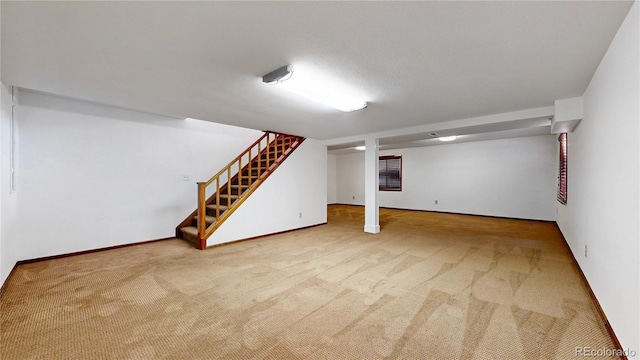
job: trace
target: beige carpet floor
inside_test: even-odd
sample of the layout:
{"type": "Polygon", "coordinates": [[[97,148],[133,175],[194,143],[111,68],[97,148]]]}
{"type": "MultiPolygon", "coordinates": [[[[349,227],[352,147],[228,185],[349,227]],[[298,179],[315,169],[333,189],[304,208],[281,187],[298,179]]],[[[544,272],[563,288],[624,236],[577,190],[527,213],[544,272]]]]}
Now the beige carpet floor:
{"type": "Polygon", "coordinates": [[[575,359],[576,347],[613,350],[613,344],[562,242],[562,237],[553,223],[381,209],[382,233],[375,235],[363,233],[363,208],[359,207],[330,205],[327,225],[199,251],[180,240],[169,240],[78,256],[20,265],[6,284],[1,299],[1,359],[13,359],[451,359],[575,359]]]}

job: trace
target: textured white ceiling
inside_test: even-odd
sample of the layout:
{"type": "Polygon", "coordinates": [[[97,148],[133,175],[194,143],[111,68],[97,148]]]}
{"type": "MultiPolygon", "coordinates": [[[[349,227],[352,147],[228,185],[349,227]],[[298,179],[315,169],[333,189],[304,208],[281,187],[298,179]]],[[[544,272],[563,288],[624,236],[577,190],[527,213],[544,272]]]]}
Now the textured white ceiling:
{"type": "Polygon", "coordinates": [[[5,84],[117,106],[184,118],[188,117],[263,130],[273,130],[319,139],[332,139],[472,117],[553,105],[555,99],[581,96],[632,3],[607,1],[533,2],[24,2],[2,1],[2,80],[5,84]],[[364,95],[370,106],[358,112],[345,113],[311,103],[262,83],[260,76],[285,64],[308,66],[341,78],[364,95]]]}

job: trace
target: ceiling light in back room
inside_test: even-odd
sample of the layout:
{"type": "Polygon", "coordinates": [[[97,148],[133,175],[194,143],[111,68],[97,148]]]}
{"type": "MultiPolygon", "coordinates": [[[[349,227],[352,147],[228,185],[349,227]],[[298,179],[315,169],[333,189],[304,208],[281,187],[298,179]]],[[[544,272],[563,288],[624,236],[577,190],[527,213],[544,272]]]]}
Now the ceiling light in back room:
{"type": "Polygon", "coordinates": [[[356,150],[363,151],[367,148],[364,146],[358,146],[354,148],[356,150]]]}
{"type": "Polygon", "coordinates": [[[351,89],[347,86],[338,81],[329,78],[302,66],[298,66],[286,65],[263,76],[263,82],[294,93],[316,102],[347,112],[357,111],[366,107],[367,103],[351,89]]]}

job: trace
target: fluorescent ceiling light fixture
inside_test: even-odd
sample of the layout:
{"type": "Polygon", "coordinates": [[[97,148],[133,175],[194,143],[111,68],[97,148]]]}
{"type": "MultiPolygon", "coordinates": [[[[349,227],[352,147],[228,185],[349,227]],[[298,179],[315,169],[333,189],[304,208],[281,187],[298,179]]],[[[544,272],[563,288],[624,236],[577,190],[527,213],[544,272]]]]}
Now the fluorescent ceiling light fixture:
{"type": "Polygon", "coordinates": [[[457,136],[453,135],[455,136],[449,136],[441,137],[437,138],[441,141],[445,142],[452,141],[456,140],[457,136]]]}
{"type": "Polygon", "coordinates": [[[345,112],[350,112],[359,110],[367,106],[367,103],[356,95],[350,89],[339,82],[313,74],[311,71],[302,67],[297,67],[294,72],[293,66],[286,65],[263,76],[263,82],[270,84],[320,103],[330,106],[345,112]]]}
{"type": "Polygon", "coordinates": [[[358,146],[354,148],[356,150],[363,151],[367,148],[364,146],[358,146]]]}
{"type": "Polygon", "coordinates": [[[286,65],[267,74],[263,76],[263,82],[270,85],[280,83],[289,79],[293,74],[294,68],[290,65],[286,65]]]}

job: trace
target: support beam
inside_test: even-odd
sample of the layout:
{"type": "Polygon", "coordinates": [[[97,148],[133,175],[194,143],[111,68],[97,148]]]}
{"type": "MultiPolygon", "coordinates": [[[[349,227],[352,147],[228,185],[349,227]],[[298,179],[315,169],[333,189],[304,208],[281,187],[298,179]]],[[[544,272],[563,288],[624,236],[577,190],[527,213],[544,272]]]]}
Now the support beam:
{"type": "MultiPolygon", "coordinates": [[[[382,131],[363,135],[354,136],[325,140],[322,144],[329,146],[340,145],[350,143],[360,143],[365,138],[389,139],[390,138],[411,138],[411,140],[425,139],[430,138],[429,133],[434,132],[444,132],[462,128],[479,127],[490,125],[496,126],[500,124],[509,123],[516,123],[523,120],[550,118],[554,115],[554,106],[543,107],[476,117],[428,124],[411,127],[382,131]]],[[[503,128],[493,131],[506,130],[509,128],[503,128]]]]}
{"type": "Polygon", "coordinates": [[[556,100],[554,104],[555,106],[555,114],[553,120],[552,119],[551,132],[554,134],[569,132],[573,131],[583,117],[583,98],[580,97],[556,100]]]}
{"type": "Polygon", "coordinates": [[[379,164],[378,157],[379,140],[376,138],[367,138],[365,141],[366,150],[365,148],[365,219],[364,232],[376,234],[380,232],[379,219],[379,202],[378,198],[379,186],[379,177],[378,168],[379,164]]]}

